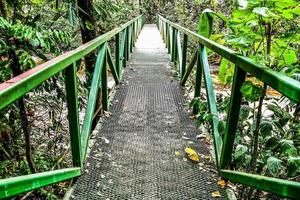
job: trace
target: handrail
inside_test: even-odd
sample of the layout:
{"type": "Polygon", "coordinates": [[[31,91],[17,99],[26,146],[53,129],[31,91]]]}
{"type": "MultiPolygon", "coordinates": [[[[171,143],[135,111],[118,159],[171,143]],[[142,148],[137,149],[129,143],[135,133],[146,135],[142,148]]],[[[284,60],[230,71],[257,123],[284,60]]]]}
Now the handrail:
{"type": "Polygon", "coordinates": [[[266,83],[273,88],[277,90],[289,98],[296,102],[300,103],[300,83],[297,81],[279,72],[273,70],[268,67],[265,67],[249,58],[241,55],[230,49],[198,34],[187,29],[177,24],[170,21],[159,15],[160,20],[183,33],[187,35],[193,39],[198,41],[199,43],[215,52],[216,53],[237,65],[245,71],[251,74],[262,81],[266,83]]]}
{"type": "Polygon", "coordinates": [[[74,168],[62,169],[48,172],[44,172],[4,179],[0,179],[0,199],[11,197],[18,194],[72,178],[80,176],[87,152],[87,146],[92,129],[92,125],[99,89],[102,93],[102,109],[108,110],[107,70],[109,66],[117,85],[120,80],[122,68],[126,68],[126,63],[132,50],[133,45],[141,30],[144,22],[143,15],[141,15],[116,28],[104,34],[72,51],[68,52],[34,68],[1,84],[0,85],[0,110],[17,100],[24,95],[34,89],[42,83],[58,73],[64,70],[65,74],[65,78],[68,113],[69,129],[70,134],[71,150],[74,168]],[[76,68],[76,62],[97,48],[99,49],[94,71],[85,115],[83,125],[80,131],[78,103],[76,68]],[[107,42],[115,37],[115,63],[112,59],[111,53],[107,42]]]}
{"type": "MultiPolygon", "coordinates": [[[[185,84],[195,64],[197,65],[196,72],[195,93],[194,97],[200,97],[201,81],[203,74],[207,97],[209,113],[212,114],[211,124],[217,168],[220,176],[226,179],[239,183],[287,197],[299,198],[300,190],[300,183],[281,179],[230,170],[227,169],[232,158],[232,153],[235,135],[236,133],[242,96],[240,90],[245,80],[247,72],[249,73],[295,102],[300,103],[300,82],[297,81],[279,72],[273,70],[258,63],[247,57],[239,55],[234,51],[209,39],[202,36],[166,19],[160,15],[157,15],[157,26],[160,31],[168,49],[168,53],[171,53],[171,61],[178,65],[180,74],[181,86],[185,84]],[[230,101],[225,132],[223,139],[218,132],[218,113],[216,105],[216,100],[212,84],[210,70],[206,52],[206,47],[235,64],[235,69],[231,91],[230,101]],[[186,64],[187,38],[191,38],[200,44],[194,55],[187,69],[185,69],[186,64]],[[180,45],[180,32],[183,33],[183,49],[180,45]],[[184,74],[180,73],[184,70],[184,74]]],[[[196,111],[194,106],[194,113],[196,111]]]]}

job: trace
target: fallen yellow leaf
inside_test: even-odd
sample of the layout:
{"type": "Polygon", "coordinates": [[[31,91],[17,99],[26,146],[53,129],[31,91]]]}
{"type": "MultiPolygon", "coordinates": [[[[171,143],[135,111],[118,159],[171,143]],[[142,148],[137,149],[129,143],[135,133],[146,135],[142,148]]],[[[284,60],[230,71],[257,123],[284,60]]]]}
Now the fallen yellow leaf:
{"type": "Polygon", "coordinates": [[[185,148],[185,152],[186,152],[189,158],[189,159],[194,161],[199,162],[199,157],[196,151],[191,148],[185,148]]]}
{"type": "Polygon", "coordinates": [[[211,196],[216,198],[217,197],[221,197],[221,195],[219,191],[215,191],[211,193],[211,196]]]}
{"type": "Polygon", "coordinates": [[[225,188],[225,187],[227,184],[225,180],[223,179],[221,179],[217,181],[217,183],[221,188],[225,188]]]}
{"type": "Polygon", "coordinates": [[[181,154],[179,151],[175,151],[175,155],[178,156],[182,155],[181,154]]]}

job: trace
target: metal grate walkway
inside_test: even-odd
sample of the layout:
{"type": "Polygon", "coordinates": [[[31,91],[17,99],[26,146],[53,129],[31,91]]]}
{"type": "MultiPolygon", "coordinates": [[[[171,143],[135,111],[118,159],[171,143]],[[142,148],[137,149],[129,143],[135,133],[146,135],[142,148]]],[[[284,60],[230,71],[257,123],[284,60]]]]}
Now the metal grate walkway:
{"type": "MultiPolygon", "coordinates": [[[[108,199],[112,200],[119,199],[147,199],[151,200],[162,199],[178,200],[189,199],[212,199],[211,192],[221,190],[217,187],[215,175],[206,170],[199,170],[198,164],[185,159],[184,151],[185,147],[192,147],[203,155],[209,155],[208,150],[205,145],[196,140],[197,131],[193,122],[189,117],[185,100],[177,79],[172,72],[169,66],[169,57],[155,25],[145,25],[142,31],[131,58],[129,66],[124,72],[122,84],[120,85],[112,102],[111,109],[112,115],[104,119],[96,137],[96,141],[87,160],[85,173],[77,181],[72,195],[73,199],[108,199]],[[182,136],[190,138],[193,143],[184,140],[182,136]],[[177,157],[174,151],[179,151],[183,154],[177,157]]],[[[202,168],[209,168],[207,162],[202,168]]],[[[201,157],[201,162],[205,161],[201,157]]]]}

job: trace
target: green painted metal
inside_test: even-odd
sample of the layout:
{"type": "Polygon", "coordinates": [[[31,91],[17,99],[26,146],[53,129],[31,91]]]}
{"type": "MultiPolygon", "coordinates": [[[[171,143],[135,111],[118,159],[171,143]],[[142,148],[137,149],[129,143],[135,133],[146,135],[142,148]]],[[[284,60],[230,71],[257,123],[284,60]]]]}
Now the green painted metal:
{"type": "Polygon", "coordinates": [[[104,111],[108,111],[109,107],[108,99],[108,95],[107,78],[107,65],[108,55],[106,51],[105,57],[104,64],[103,62],[103,67],[101,73],[101,91],[102,103],[102,107],[104,111]]]}
{"type": "Polygon", "coordinates": [[[229,170],[221,170],[220,172],[221,176],[225,178],[233,181],[239,183],[253,187],[273,193],[286,197],[290,197],[295,199],[299,199],[300,190],[300,186],[299,182],[291,181],[275,178],[252,174],[242,172],[238,172],[229,170]]]}
{"type": "Polygon", "coordinates": [[[112,57],[111,52],[109,47],[107,47],[107,63],[110,68],[110,70],[113,76],[114,80],[117,83],[115,84],[119,84],[120,83],[120,79],[115,65],[112,59],[112,57]]]}
{"type": "Polygon", "coordinates": [[[122,63],[122,67],[125,68],[126,68],[126,52],[125,54],[126,48],[126,33],[125,29],[122,33],[121,41],[120,52],[122,63]]]}
{"type": "Polygon", "coordinates": [[[172,29],[172,43],[171,47],[172,45],[171,52],[172,50],[171,57],[171,62],[175,62],[176,58],[176,40],[177,42],[176,35],[176,30],[173,26],[172,29]]]}
{"type": "Polygon", "coordinates": [[[10,197],[18,194],[61,181],[76,177],[80,175],[86,155],[86,151],[92,123],[95,107],[97,97],[101,88],[104,92],[103,107],[106,111],[108,108],[107,82],[107,75],[106,66],[108,64],[117,83],[120,81],[119,74],[121,74],[120,57],[124,55],[124,49],[129,48],[125,44],[126,37],[125,33],[129,26],[133,27],[133,23],[138,24],[137,34],[140,33],[143,23],[143,17],[141,15],[113,30],[108,32],[85,44],[72,51],[68,52],[30,70],[6,82],[0,84],[0,110],[4,108],[51,77],[64,70],[66,79],[65,79],[67,98],[68,113],[71,147],[73,164],[78,167],[74,168],[58,170],[5,179],[0,180],[0,198],[10,197]],[[78,115],[78,102],[76,68],[76,62],[97,48],[100,49],[98,54],[90,91],[82,129],[80,135],[80,129],[78,115]],[[107,47],[107,41],[111,40],[114,36],[117,48],[115,65],[112,59],[110,51],[107,47]],[[122,40],[120,46],[120,35],[122,31],[122,40]]]}
{"type": "Polygon", "coordinates": [[[194,66],[197,60],[198,54],[198,49],[194,54],[192,58],[191,62],[188,67],[181,81],[181,85],[184,86],[194,66]]]}
{"type": "Polygon", "coordinates": [[[176,42],[177,46],[176,53],[177,51],[177,55],[176,58],[177,56],[177,61],[179,69],[179,74],[181,77],[182,71],[182,51],[180,38],[180,34],[181,33],[177,32],[177,36],[176,37],[177,41],[176,42]]]}
{"type": "Polygon", "coordinates": [[[173,30],[169,25],[169,44],[170,42],[169,51],[170,55],[171,53],[171,57],[172,59],[173,49],[173,30]]]}
{"type": "Polygon", "coordinates": [[[188,36],[185,34],[183,34],[183,40],[182,55],[181,73],[180,76],[181,80],[183,79],[186,69],[187,54],[188,42],[188,36]]]}
{"type": "Polygon", "coordinates": [[[21,193],[29,191],[45,186],[72,178],[77,177],[81,175],[81,168],[77,167],[72,168],[56,170],[54,171],[39,173],[22,176],[4,179],[0,179],[0,199],[11,197],[21,193]]]}
{"type": "Polygon", "coordinates": [[[210,69],[207,57],[206,48],[202,45],[200,43],[199,48],[199,58],[201,67],[203,70],[203,74],[206,91],[206,93],[208,104],[210,114],[212,114],[211,124],[212,132],[214,140],[214,147],[215,151],[216,165],[219,166],[219,163],[221,154],[222,146],[223,144],[221,135],[219,134],[218,127],[219,121],[218,117],[218,113],[216,103],[216,98],[214,92],[213,85],[210,72],[210,69]]]}
{"type": "MultiPolygon", "coordinates": [[[[200,53],[198,50],[197,55],[197,61],[196,70],[195,85],[194,98],[200,97],[201,88],[202,76],[202,69],[203,71],[200,58],[200,53]]],[[[193,108],[193,113],[196,114],[198,113],[198,109],[195,105],[193,108]]]]}
{"type": "Polygon", "coordinates": [[[223,169],[228,166],[231,160],[234,141],[237,127],[237,125],[239,118],[240,107],[242,98],[242,94],[240,91],[241,87],[245,80],[246,74],[246,72],[242,69],[236,66],[235,68],[233,82],[232,86],[231,91],[230,103],[228,113],[226,127],[225,133],[223,137],[223,147],[221,155],[220,164],[220,168],[223,169]]]}
{"type": "Polygon", "coordinates": [[[89,93],[88,101],[84,119],[82,128],[81,137],[81,155],[83,155],[83,160],[84,162],[87,150],[87,149],[89,137],[92,129],[92,125],[93,117],[96,105],[96,102],[100,85],[102,77],[102,73],[103,69],[106,64],[106,58],[105,60],[106,52],[106,45],[108,44],[104,43],[100,48],[97,58],[94,71],[91,87],[89,93]]]}
{"type": "Polygon", "coordinates": [[[79,124],[78,107],[78,92],[77,88],[76,63],[73,63],[73,65],[71,65],[65,69],[65,75],[66,93],[68,112],[69,129],[70,135],[71,149],[72,153],[73,165],[77,167],[82,167],[82,158],[80,148],[81,144],[80,143],[80,128],[79,124]]]}
{"type": "Polygon", "coordinates": [[[129,33],[128,37],[129,49],[129,53],[132,53],[133,47],[133,42],[132,37],[133,33],[132,35],[133,30],[131,29],[133,29],[132,24],[131,27],[130,25],[128,29],[129,33]]]}
{"type": "Polygon", "coordinates": [[[174,29],[174,33],[175,31],[174,36],[174,63],[178,65],[179,65],[178,54],[178,44],[179,46],[177,38],[178,34],[179,34],[177,29],[174,29]]]}
{"type": "Polygon", "coordinates": [[[119,78],[121,74],[120,58],[120,33],[117,33],[115,37],[115,61],[116,69],[118,76],[119,78]]]}
{"type": "Polygon", "coordinates": [[[136,35],[136,26],[134,22],[132,25],[133,26],[132,31],[133,29],[132,34],[132,48],[135,47],[136,35]]]}
{"type": "Polygon", "coordinates": [[[129,59],[130,50],[129,47],[130,49],[129,44],[129,28],[128,26],[125,30],[126,35],[125,40],[125,60],[128,61],[129,59]]]}
{"type": "Polygon", "coordinates": [[[167,23],[165,23],[167,28],[166,27],[167,32],[166,45],[168,52],[169,55],[170,53],[170,47],[171,49],[170,40],[170,31],[169,27],[167,23]]]}
{"type": "Polygon", "coordinates": [[[240,55],[234,51],[209,39],[202,36],[168,20],[159,15],[160,19],[166,23],[168,23],[170,27],[178,29],[181,32],[188,35],[192,39],[193,39],[230,61],[234,63],[245,71],[251,74],[257,78],[289,98],[296,102],[300,103],[300,85],[299,81],[297,81],[279,72],[277,72],[271,69],[253,61],[253,60],[247,57],[240,55]]]}
{"type": "Polygon", "coordinates": [[[3,88],[0,88],[0,110],[4,108],[45,81],[81,58],[85,56],[94,50],[102,44],[110,39],[134,22],[134,21],[141,20],[142,15],[136,18],[113,30],[108,32],[89,42],[83,45],[72,51],[68,52],[49,61],[30,70],[25,73],[6,82],[0,85],[4,85],[3,88]]]}
{"type": "MultiPolygon", "coordinates": [[[[226,170],[228,168],[232,158],[232,153],[239,115],[242,95],[240,91],[241,87],[245,80],[246,75],[248,72],[292,100],[298,103],[300,102],[300,83],[297,81],[281,73],[261,65],[246,57],[239,55],[230,49],[208,39],[200,35],[182,27],[158,15],[160,26],[166,26],[169,32],[170,42],[170,51],[172,59],[172,63],[176,61],[173,50],[174,40],[174,34],[173,30],[177,30],[200,44],[199,50],[194,54],[192,61],[183,76],[180,84],[184,86],[188,78],[197,59],[197,62],[195,90],[195,97],[199,97],[200,93],[202,72],[203,71],[209,109],[210,113],[214,116],[211,122],[218,170],[221,177],[259,189],[267,191],[287,197],[298,198],[300,191],[300,183],[296,182],[269,177],[234,171],[226,170]],[[207,57],[205,50],[205,46],[235,64],[234,80],[232,85],[230,101],[230,105],[227,117],[227,123],[225,133],[222,139],[218,132],[218,116],[215,97],[207,57]]],[[[195,114],[195,107],[193,111],[195,114]]]]}

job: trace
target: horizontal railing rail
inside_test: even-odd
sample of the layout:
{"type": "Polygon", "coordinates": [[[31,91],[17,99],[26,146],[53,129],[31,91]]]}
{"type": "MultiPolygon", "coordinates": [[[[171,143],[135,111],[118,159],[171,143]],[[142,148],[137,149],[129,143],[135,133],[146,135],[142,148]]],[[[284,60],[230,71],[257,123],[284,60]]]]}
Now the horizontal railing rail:
{"type": "MultiPolygon", "coordinates": [[[[300,103],[300,82],[297,81],[279,72],[273,70],[258,63],[247,57],[240,55],[234,51],[209,39],[187,29],[166,19],[160,15],[157,15],[157,25],[166,44],[168,51],[171,55],[171,61],[178,65],[178,69],[181,83],[184,86],[193,69],[196,64],[196,72],[194,97],[200,97],[201,84],[203,76],[205,86],[209,112],[212,116],[211,123],[215,154],[217,168],[220,176],[226,179],[239,183],[287,197],[299,198],[300,190],[300,183],[281,179],[230,170],[227,169],[232,159],[232,155],[234,140],[236,133],[242,97],[240,90],[248,73],[265,83],[285,96],[295,102],[300,103]],[[222,139],[218,131],[218,126],[219,120],[212,80],[206,50],[207,47],[219,55],[235,64],[235,68],[231,93],[225,133],[222,139]],[[187,69],[186,69],[188,42],[188,38],[196,41],[199,45],[187,69]],[[183,44],[181,48],[180,32],[183,34],[183,44]]],[[[196,106],[193,111],[196,112],[196,106]]]]}
{"type": "Polygon", "coordinates": [[[9,178],[0,180],[0,199],[9,197],[55,183],[79,176],[80,176],[86,156],[88,143],[92,128],[98,94],[101,92],[103,110],[108,110],[109,106],[107,79],[107,69],[109,68],[117,85],[120,81],[122,69],[126,67],[126,62],[129,58],[129,54],[131,53],[135,42],[143,26],[143,15],[141,15],[115,29],[104,34],[72,51],[70,51],[5,82],[0,85],[0,110],[6,107],[37,87],[44,82],[58,73],[64,70],[65,79],[70,137],[72,158],[74,167],[70,168],[51,171],[9,178]],[[76,67],[76,62],[98,48],[98,53],[89,93],[87,107],[85,113],[82,129],[80,131],[78,103],[76,67]],[[113,60],[108,42],[114,38],[115,46],[115,60],[113,60]]]}

